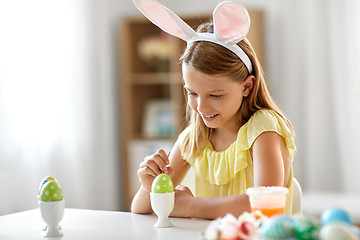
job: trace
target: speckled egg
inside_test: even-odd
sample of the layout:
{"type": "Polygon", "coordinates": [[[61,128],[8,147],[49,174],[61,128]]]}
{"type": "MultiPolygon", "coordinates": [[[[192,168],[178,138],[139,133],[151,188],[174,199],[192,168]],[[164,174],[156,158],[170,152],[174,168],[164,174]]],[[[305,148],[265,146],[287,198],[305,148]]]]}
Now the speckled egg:
{"type": "Polygon", "coordinates": [[[321,221],[323,225],[326,225],[335,222],[341,222],[346,223],[352,225],[353,223],[352,219],[350,217],[346,211],[340,208],[330,208],[323,212],[323,213],[321,216],[321,221]]]}
{"type": "Polygon", "coordinates": [[[57,183],[52,181],[49,181],[45,183],[41,190],[40,196],[40,200],[45,202],[54,201],[58,201],[63,200],[63,196],[61,188],[59,187],[57,183]]]}
{"type": "Polygon", "coordinates": [[[320,240],[357,240],[359,239],[355,233],[351,230],[351,225],[345,223],[339,222],[333,222],[335,223],[330,223],[322,227],[319,234],[320,238],[320,240]]]}
{"type": "Polygon", "coordinates": [[[263,238],[268,239],[266,238],[275,239],[286,239],[294,237],[294,232],[292,226],[292,221],[293,221],[290,217],[286,216],[274,216],[269,219],[262,224],[260,230],[260,236],[263,238]]]}
{"type": "Polygon", "coordinates": [[[152,187],[152,192],[155,193],[168,193],[173,192],[173,184],[171,178],[166,174],[160,174],[153,180],[152,187]]]}
{"type": "Polygon", "coordinates": [[[297,240],[313,240],[318,239],[318,237],[319,231],[321,226],[320,223],[310,218],[308,218],[299,216],[293,218],[292,226],[297,240]]]}

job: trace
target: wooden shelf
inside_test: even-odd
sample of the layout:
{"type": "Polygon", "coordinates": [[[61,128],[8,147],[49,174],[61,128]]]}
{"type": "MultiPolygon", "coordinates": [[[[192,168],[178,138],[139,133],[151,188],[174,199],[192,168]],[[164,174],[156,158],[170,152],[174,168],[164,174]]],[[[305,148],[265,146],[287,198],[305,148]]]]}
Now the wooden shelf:
{"type": "Polygon", "coordinates": [[[181,73],[172,73],[168,72],[170,73],[135,73],[131,75],[131,77],[132,81],[128,83],[130,84],[135,85],[142,85],[163,84],[182,84],[182,77],[181,73]]]}

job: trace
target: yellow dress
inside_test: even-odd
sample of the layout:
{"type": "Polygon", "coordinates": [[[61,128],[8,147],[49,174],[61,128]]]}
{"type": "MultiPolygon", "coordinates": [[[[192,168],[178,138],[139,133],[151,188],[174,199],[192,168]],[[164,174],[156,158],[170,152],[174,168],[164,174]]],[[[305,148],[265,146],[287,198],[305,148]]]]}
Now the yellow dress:
{"type": "MultiPolygon", "coordinates": [[[[253,163],[251,158],[250,149],[255,140],[261,133],[269,131],[275,132],[284,137],[291,161],[296,151],[293,135],[283,119],[274,111],[270,110],[258,110],[239,130],[236,141],[231,144],[225,151],[219,152],[214,150],[210,141],[207,141],[205,148],[198,157],[185,159],[195,170],[195,196],[200,197],[218,197],[235,195],[240,194],[244,194],[247,188],[253,187],[254,183],[253,178],[253,163]]],[[[287,186],[289,190],[285,212],[290,215],[292,210],[292,187],[293,171],[291,166],[291,172],[289,184],[287,186]]],[[[181,152],[183,153],[184,147],[184,142],[188,135],[190,128],[189,126],[179,135],[178,140],[181,152]]]]}

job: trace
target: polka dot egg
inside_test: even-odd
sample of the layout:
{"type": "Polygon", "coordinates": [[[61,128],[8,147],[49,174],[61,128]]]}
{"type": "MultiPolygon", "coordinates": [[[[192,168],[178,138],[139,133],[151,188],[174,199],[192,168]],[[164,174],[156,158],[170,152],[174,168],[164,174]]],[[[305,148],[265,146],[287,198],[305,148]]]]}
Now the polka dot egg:
{"type": "Polygon", "coordinates": [[[61,188],[59,187],[57,183],[52,181],[49,181],[45,183],[41,190],[40,196],[40,200],[45,202],[54,201],[58,201],[63,200],[63,196],[61,188]]]}
{"type": "Polygon", "coordinates": [[[58,184],[59,188],[60,186],[55,178],[48,176],[44,178],[40,183],[39,189],[38,192],[38,196],[40,196],[41,192],[42,189],[44,185],[48,182],[52,181],[58,184]]]}
{"type": "Polygon", "coordinates": [[[152,192],[155,193],[166,193],[173,192],[173,184],[171,178],[166,174],[160,174],[153,180],[152,187],[152,192]]]}

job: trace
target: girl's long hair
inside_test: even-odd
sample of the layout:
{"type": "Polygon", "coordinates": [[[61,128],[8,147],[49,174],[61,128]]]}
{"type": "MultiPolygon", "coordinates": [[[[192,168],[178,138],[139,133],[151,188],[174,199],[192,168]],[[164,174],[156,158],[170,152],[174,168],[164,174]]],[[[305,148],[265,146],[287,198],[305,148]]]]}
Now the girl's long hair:
{"type": "MultiPolygon", "coordinates": [[[[238,121],[239,127],[246,123],[255,112],[260,109],[266,109],[273,110],[279,114],[285,121],[292,131],[292,127],[290,123],[277,106],[272,99],[267,86],[265,74],[257,56],[249,41],[245,38],[238,43],[238,44],[251,60],[253,67],[253,72],[249,74],[248,70],[241,60],[233,53],[229,50],[219,45],[209,42],[204,41],[194,42],[188,45],[180,59],[181,64],[187,64],[199,71],[206,74],[215,75],[228,76],[241,83],[250,75],[254,75],[255,79],[253,88],[249,96],[245,97],[238,112],[238,121]]],[[[194,111],[187,104],[187,118],[191,128],[189,138],[187,138],[184,144],[184,157],[194,156],[198,155],[205,146],[206,141],[211,131],[204,123],[200,115],[194,111]]],[[[197,32],[213,32],[213,25],[210,21],[199,26],[197,32]]]]}

